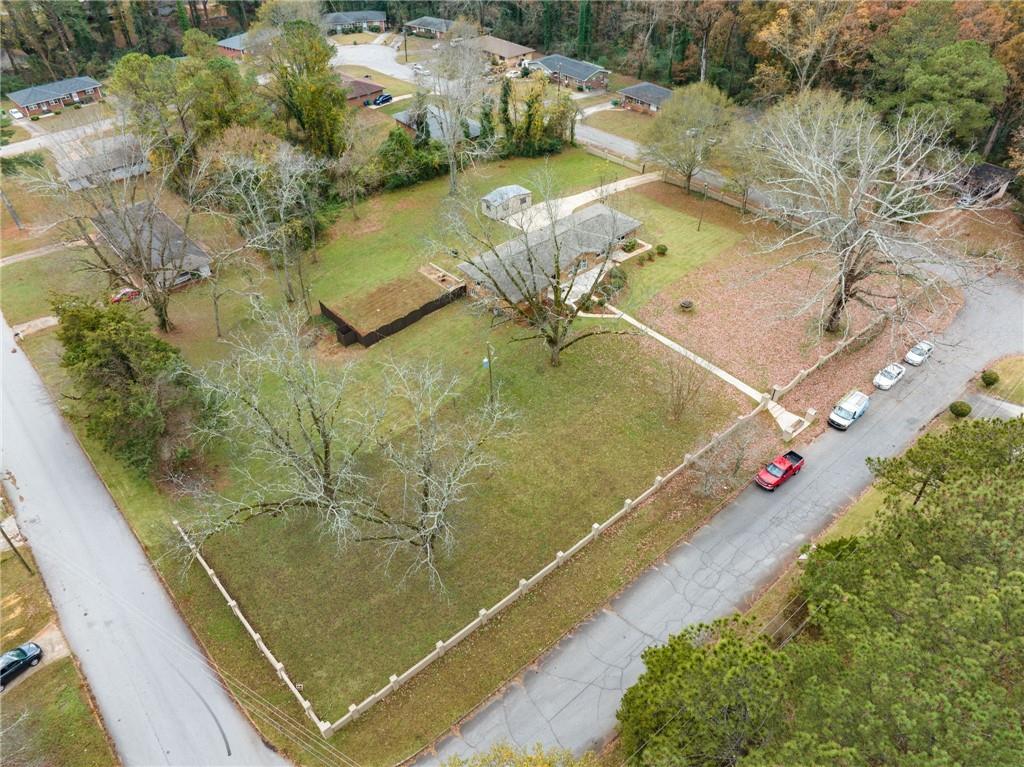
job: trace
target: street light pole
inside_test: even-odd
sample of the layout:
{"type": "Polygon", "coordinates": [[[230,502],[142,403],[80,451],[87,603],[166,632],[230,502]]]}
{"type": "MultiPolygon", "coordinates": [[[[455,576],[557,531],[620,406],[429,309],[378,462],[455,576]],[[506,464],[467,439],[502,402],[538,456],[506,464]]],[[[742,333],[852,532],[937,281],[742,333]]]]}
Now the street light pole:
{"type": "Polygon", "coordinates": [[[704,182],[703,195],[701,207],[699,220],[697,230],[699,232],[701,228],[707,196],[708,190],[708,182],[704,182]]]}

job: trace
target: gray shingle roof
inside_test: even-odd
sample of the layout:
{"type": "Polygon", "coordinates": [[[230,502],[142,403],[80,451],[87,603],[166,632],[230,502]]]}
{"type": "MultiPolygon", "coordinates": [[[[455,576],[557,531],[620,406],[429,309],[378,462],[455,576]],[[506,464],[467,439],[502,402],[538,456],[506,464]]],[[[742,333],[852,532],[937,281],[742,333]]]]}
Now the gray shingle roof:
{"type": "Polygon", "coordinates": [[[542,67],[550,73],[559,73],[579,81],[584,82],[601,72],[609,72],[609,70],[589,62],[572,59],[560,54],[553,54],[537,59],[534,63],[542,67]]]}
{"type": "Polygon", "coordinates": [[[75,191],[96,186],[101,183],[125,179],[133,176],[149,173],[150,163],[138,139],[129,135],[121,135],[94,141],[88,146],[85,157],[65,163],[58,161],[58,168],[70,188],[75,191]]]}
{"type": "Polygon", "coordinates": [[[455,22],[448,19],[440,19],[435,16],[420,16],[420,18],[405,22],[405,26],[410,27],[419,27],[423,29],[428,29],[434,32],[441,32],[442,34],[448,31],[455,22]]]}
{"type": "MultiPolygon", "coordinates": [[[[426,108],[427,112],[427,128],[431,138],[443,141],[445,137],[444,124],[438,119],[442,113],[439,107],[430,103],[426,108]]],[[[404,110],[393,115],[394,119],[400,123],[410,128],[414,127],[413,110],[404,110]]],[[[469,129],[470,138],[478,138],[480,134],[480,124],[476,121],[471,119],[467,121],[469,129]]],[[[463,135],[460,128],[459,136],[463,135]]]]}
{"type": "Polygon", "coordinates": [[[466,40],[466,45],[473,47],[485,53],[507,59],[526,55],[535,51],[534,49],[509,41],[489,35],[485,35],[466,40]]]}
{"type": "Polygon", "coordinates": [[[257,45],[273,38],[280,34],[280,29],[274,28],[267,28],[257,32],[246,32],[223,39],[217,42],[218,47],[244,52],[250,51],[257,45]]]}
{"type": "Polygon", "coordinates": [[[672,95],[672,90],[649,82],[644,82],[621,89],[619,93],[650,105],[659,106],[664,101],[672,95]]]}
{"type": "Polygon", "coordinates": [[[466,263],[460,264],[459,269],[475,282],[487,289],[518,302],[527,294],[539,294],[550,286],[550,279],[546,275],[554,272],[556,258],[560,270],[566,270],[582,256],[591,253],[605,253],[619,240],[639,228],[642,222],[602,204],[597,204],[578,211],[548,226],[504,243],[466,263]]]}
{"type": "Polygon", "coordinates": [[[151,202],[141,202],[123,212],[107,211],[92,220],[110,247],[125,254],[125,258],[130,264],[134,255],[129,251],[136,247],[148,248],[151,268],[159,273],[158,280],[165,286],[179,284],[181,276],[195,271],[204,277],[210,275],[210,257],[198,244],[186,236],[181,227],[151,202]]]}
{"type": "Polygon", "coordinates": [[[494,204],[500,204],[513,197],[525,194],[528,195],[532,194],[529,190],[519,185],[514,184],[500,187],[483,196],[481,200],[494,204]]]}
{"type": "Polygon", "coordinates": [[[102,84],[90,77],[74,77],[46,84],[34,86],[9,93],[8,98],[18,105],[25,108],[51,100],[65,97],[77,92],[93,88],[100,88],[102,84]]]}
{"type": "Polygon", "coordinates": [[[330,26],[343,26],[360,24],[370,22],[386,22],[386,15],[385,11],[367,10],[365,11],[353,11],[337,12],[324,14],[321,18],[322,24],[330,26]]]}

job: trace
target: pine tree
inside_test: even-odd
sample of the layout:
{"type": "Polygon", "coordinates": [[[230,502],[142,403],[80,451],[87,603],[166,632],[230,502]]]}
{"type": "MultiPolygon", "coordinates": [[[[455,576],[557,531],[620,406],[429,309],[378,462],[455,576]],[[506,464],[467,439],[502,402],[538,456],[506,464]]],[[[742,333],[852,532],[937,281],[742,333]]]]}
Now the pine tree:
{"type": "Polygon", "coordinates": [[[504,78],[502,85],[499,106],[500,117],[506,139],[511,138],[514,132],[514,125],[511,113],[511,104],[513,88],[510,78],[504,78]]]}
{"type": "Polygon", "coordinates": [[[578,21],[577,44],[577,55],[581,57],[585,57],[589,54],[591,31],[591,13],[590,0],[582,0],[580,4],[578,21]]]}
{"type": "Polygon", "coordinates": [[[176,5],[176,10],[179,28],[182,34],[192,27],[183,0],[177,0],[176,5]]]}
{"type": "Polygon", "coordinates": [[[492,140],[495,135],[495,129],[493,113],[493,101],[489,98],[485,98],[481,105],[480,120],[480,131],[479,140],[482,142],[488,142],[492,140]]]}

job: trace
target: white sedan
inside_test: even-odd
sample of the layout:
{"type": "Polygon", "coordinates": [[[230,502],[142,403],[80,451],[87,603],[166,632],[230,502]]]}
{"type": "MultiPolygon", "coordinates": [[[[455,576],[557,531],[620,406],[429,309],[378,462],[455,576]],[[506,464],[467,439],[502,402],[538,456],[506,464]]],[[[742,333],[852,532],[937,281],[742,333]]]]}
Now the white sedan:
{"type": "Polygon", "coordinates": [[[918,366],[922,364],[929,358],[932,353],[934,348],[934,344],[928,341],[920,341],[911,349],[905,354],[904,361],[911,365],[918,366]]]}
{"type": "Polygon", "coordinates": [[[873,383],[876,388],[880,390],[889,390],[904,376],[906,369],[904,366],[896,363],[891,363],[879,371],[874,378],[873,383]]]}
{"type": "Polygon", "coordinates": [[[20,110],[12,108],[8,110],[9,114],[14,119],[21,119],[25,116],[20,110]]]}

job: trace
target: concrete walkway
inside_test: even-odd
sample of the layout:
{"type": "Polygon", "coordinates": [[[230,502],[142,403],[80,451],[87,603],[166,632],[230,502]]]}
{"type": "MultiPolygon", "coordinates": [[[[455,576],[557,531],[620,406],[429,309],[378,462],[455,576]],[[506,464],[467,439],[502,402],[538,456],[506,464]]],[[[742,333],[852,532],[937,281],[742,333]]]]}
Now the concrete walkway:
{"type": "Polygon", "coordinates": [[[1024,417],[1024,407],[1000,398],[979,392],[969,392],[962,398],[972,406],[972,417],[986,417],[1015,418],[1024,417]]]}
{"type": "Polygon", "coordinates": [[[63,251],[84,245],[85,241],[79,240],[70,242],[61,242],[27,251],[4,258],[0,260],[0,267],[7,266],[16,263],[47,255],[54,252],[63,251]]]}
{"type": "Polygon", "coordinates": [[[660,173],[650,173],[641,175],[633,176],[606,184],[578,194],[546,201],[534,205],[505,219],[507,223],[526,232],[535,231],[550,225],[551,221],[567,217],[575,210],[587,204],[598,201],[613,194],[650,183],[661,180],[660,173]]]}
{"type": "Polygon", "coordinates": [[[32,334],[59,325],[57,316],[45,316],[12,326],[12,331],[21,337],[24,337],[32,334]]]}
{"type": "Polygon", "coordinates": [[[896,455],[917,437],[921,428],[959,396],[976,372],[994,359],[1024,351],[1024,288],[1014,280],[999,274],[966,291],[966,305],[943,335],[930,361],[908,372],[903,383],[890,392],[878,392],[863,423],[848,432],[829,430],[801,450],[807,463],[800,476],[773,494],[751,485],[701,529],[652,567],[483,704],[419,759],[418,765],[436,765],[453,756],[476,754],[499,742],[565,748],[577,753],[601,746],[615,732],[615,714],[625,690],[637,680],[644,668],[641,655],[645,648],[662,643],[688,625],[721,617],[741,609],[791,561],[801,545],[825,528],[842,509],[866,488],[873,478],[865,463],[866,457],[896,455]]]}

